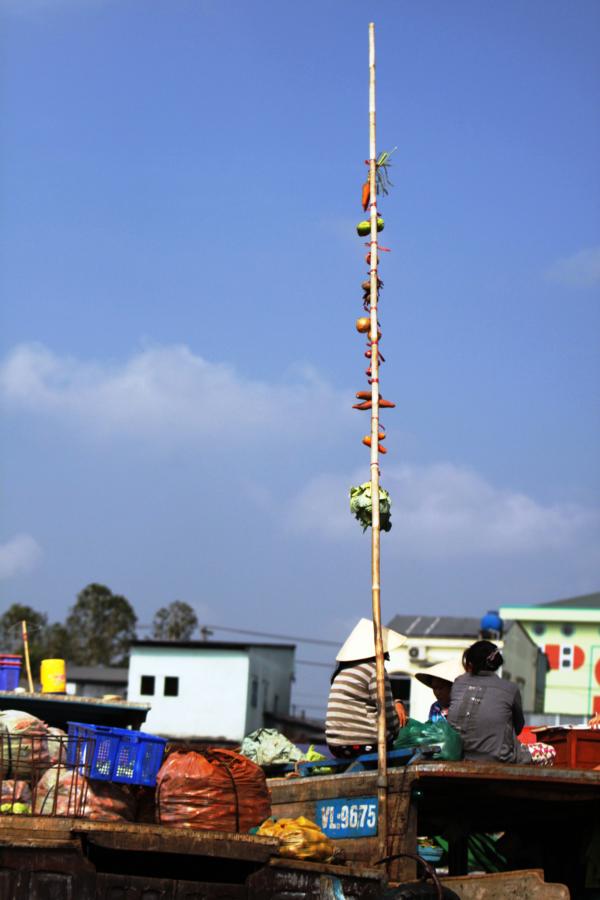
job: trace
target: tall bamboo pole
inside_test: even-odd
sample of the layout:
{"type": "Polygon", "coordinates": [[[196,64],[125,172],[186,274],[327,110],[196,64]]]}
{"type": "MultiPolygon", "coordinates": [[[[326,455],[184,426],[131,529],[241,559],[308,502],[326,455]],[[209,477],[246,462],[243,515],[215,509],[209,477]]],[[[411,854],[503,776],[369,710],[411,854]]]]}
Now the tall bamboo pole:
{"type": "Polygon", "coordinates": [[[372,607],[376,662],[378,719],[378,833],[380,857],[387,856],[387,745],[385,706],[385,679],[384,656],[381,625],[380,584],[380,521],[379,498],[379,360],[378,343],[379,339],[378,322],[378,246],[377,229],[376,150],[375,33],[374,22],[369,24],[369,134],[370,142],[369,165],[370,201],[370,289],[371,399],[372,404],[371,419],[371,458],[370,463],[372,510],[372,543],[371,547],[372,607]]]}
{"type": "Polygon", "coordinates": [[[34,692],[30,661],[28,636],[26,620],[22,620],[21,625],[22,636],[28,683],[28,688],[30,693],[34,692]]]}

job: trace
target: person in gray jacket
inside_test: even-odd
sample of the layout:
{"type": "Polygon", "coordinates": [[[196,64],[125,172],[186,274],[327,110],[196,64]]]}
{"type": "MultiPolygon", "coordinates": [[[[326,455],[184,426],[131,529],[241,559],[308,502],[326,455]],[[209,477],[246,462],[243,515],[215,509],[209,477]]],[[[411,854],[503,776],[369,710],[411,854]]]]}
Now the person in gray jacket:
{"type": "Polygon", "coordinates": [[[504,661],[497,646],[489,641],[479,640],[463,653],[463,666],[466,673],[459,676],[453,683],[447,720],[462,736],[464,748],[464,758],[469,760],[527,764],[551,764],[556,754],[554,748],[544,744],[522,744],[517,737],[523,729],[524,721],[520,691],[515,684],[499,677],[497,671],[504,661]]]}

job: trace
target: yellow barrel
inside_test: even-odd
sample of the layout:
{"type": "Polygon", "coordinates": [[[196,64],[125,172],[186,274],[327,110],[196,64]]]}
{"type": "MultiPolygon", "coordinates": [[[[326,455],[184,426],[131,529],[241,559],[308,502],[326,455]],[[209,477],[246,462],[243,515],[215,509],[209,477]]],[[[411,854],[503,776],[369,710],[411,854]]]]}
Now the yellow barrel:
{"type": "Polygon", "coordinates": [[[45,659],[41,661],[40,677],[42,693],[64,693],[66,690],[66,668],[64,659],[45,659]]]}

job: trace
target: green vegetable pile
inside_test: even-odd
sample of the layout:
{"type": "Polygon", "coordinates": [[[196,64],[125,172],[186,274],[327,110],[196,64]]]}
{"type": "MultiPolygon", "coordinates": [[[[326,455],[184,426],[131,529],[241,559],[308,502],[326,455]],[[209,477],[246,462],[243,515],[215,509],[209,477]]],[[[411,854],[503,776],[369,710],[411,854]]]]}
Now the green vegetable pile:
{"type": "MultiPolygon", "coordinates": [[[[350,488],[350,510],[363,527],[363,533],[372,523],[372,508],[371,485],[370,481],[357,486],[350,488]]],[[[391,530],[391,499],[389,493],[384,489],[380,487],[379,494],[380,530],[387,532],[391,530]]]]}
{"type": "Polygon", "coordinates": [[[7,802],[0,805],[0,814],[6,814],[27,815],[31,814],[31,805],[27,803],[17,802],[11,803],[7,802]]]}

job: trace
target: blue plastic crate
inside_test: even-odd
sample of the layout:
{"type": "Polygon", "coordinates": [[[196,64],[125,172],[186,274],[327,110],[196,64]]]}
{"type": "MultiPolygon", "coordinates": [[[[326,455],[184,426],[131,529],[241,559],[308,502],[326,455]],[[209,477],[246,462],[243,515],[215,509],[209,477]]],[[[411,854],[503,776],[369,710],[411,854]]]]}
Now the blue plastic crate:
{"type": "Polygon", "coordinates": [[[20,666],[14,665],[0,665],[0,690],[5,691],[13,691],[18,687],[20,675],[20,666]]]}
{"type": "Polygon", "coordinates": [[[69,722],[69,744],[67,752],[67,765],[71,767],[80,767],[90,778],[121,783],[154,786],[156,782],[156,776],[163,760],[166,739],[140,732],[111,727],[69,722]]]}

